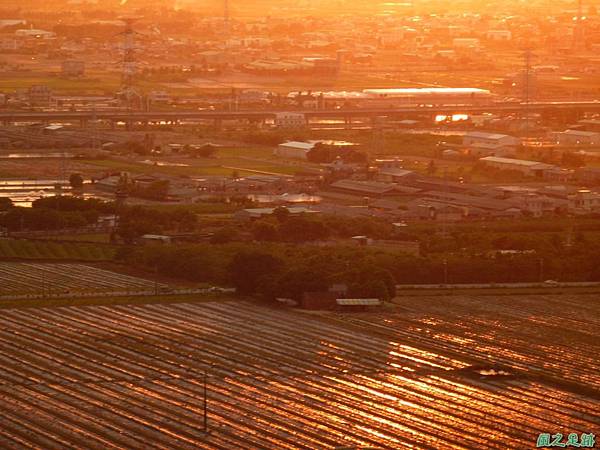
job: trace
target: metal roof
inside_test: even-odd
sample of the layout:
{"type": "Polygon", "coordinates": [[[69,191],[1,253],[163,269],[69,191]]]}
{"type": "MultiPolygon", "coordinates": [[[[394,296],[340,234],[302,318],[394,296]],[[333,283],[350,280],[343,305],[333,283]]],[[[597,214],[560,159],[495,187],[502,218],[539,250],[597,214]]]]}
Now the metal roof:
{"type": "Polygon", "coordinates": [[[509,137],[511,137],[511,136],[503,134],[495,133],[483,132],[473,131],[465,134],[465,137],[471,137],[485,139],[493,140],[497,140],[509,137]]]}
{"type": "Polygon", "coordinates": [[[352,298],[344,298],[340,299],[336,299],[336,303],[341,306],[377,306],[381,305],[381,300],[376,298],[350,299],[352,298]]]}
{"type": "Polygon", "coordinates": [[[551,168],[555,166],[541,162],[508,158],[490,156],[488,157],[480,158],[480,161],[489,162],[493,162],[505,164],[511,164],[521,166],[533,167],[546,168],[551,168]]]}
{"type": "Polygon", "coordinates": [[[310,150],[314,148],[315,144],[315,143],[304,142],[296,141],[289,141],[278,145],[280,146],[278,147],[293,148],[305,150],[310,150]]]}
{"type": "Polygon", "coordinates": [[[330,186],[334,188],[350,190],[358,192],[367,193],[381,194],[392,191],[396,186],[395,184],[391,183],[386,183],[366,181],[353,180],[347,179],[343,179],[345,180],[340,180],[333,183],[330,186]]]}

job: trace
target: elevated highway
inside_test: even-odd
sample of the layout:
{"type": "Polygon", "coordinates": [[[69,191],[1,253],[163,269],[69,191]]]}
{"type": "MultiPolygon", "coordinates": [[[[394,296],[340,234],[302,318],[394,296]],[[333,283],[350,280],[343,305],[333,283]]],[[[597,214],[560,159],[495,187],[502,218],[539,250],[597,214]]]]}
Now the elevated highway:
{"type": "Polygon", "coordinates": [[[93,111],[89,110],[71,111],[0,111],[0,122],[6,125],[19,122],[42,122],[46,123],[75,122],[79,121],[83,124],[91,120],[100,120],[129,123],[172,122],[191,120],[223,121],[232,120],[262,121],[275,118],[279,112],[290,112],[304,114],[307,119],[340,119],[344,120],[361,119],[372,119],[378,117],[397,119],[456,114],[478,114],[489,113],[504,114],[521,113],[526,110],[531,113],[554,114],[567,114],[600,113],[600,101],[588,101],[584,102],[538,102],[527,105],[520,103],[496,103],[489,105],[435,105],[386,108],[321,109],[275,110],[203,111],[139,111],[113,110],[93,111]]]}

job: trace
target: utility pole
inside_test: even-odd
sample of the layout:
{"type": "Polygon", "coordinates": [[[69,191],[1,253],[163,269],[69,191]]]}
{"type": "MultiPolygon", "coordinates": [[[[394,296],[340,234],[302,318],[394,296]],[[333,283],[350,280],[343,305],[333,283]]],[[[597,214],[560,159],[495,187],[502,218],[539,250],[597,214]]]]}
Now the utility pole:
{"type": "Polygon", "coordinates": [[[582,0],[578,0],[578,8],[576,20],[576,26],[573,35],[573,50],[580,50],[584,45],[584,36],[583,19],[584,21],[583,13],[583,9],[582,0]]]}
{"type": "Polygon", "coordinates": [[[45,286],[46,282],[45,281],[45,273],[43,269],[41,271],[41,292],[42,298],[44,298],[46,297],[45,286]]]}
{"type": "Polygon", "coordinates": [[[444,276],[444,285],[447,285],[448,283],[448,262],[447,258],[444,258],[443,262],[444,276]]]}
{"type": "Polygon", "coordinates": [[[530,101],[531,95],[530,88],[531,66],[531,50],[528,46],[525,51],[525,62],[524,85],[524,103],[525,125],[525,135],[526,141],[529,137],[530,133],[529,119],[530,113],[530,101]]]}
{"type": "Polygon", "coordinates": [[[208,433],[208,427],[207,406],[208,406],[207,399],[207,374],[206,370],[204,370],[203,375],[203,427],[204,433],[208,433]]]}
{"type": "Polygon", "coordinates": [[[229,0],[224,0],[224,21],[226,36],[228,37],[230,29],[230,17],[229,0]]]}
{"type": "Polygon", "coordinates": [[[158,278],[157,280],[158,274],[158,266],[159,265],[155,264],[154,271],[155,272],[154,279],[154,295],[157,296],[158,294],[158,278]]]}

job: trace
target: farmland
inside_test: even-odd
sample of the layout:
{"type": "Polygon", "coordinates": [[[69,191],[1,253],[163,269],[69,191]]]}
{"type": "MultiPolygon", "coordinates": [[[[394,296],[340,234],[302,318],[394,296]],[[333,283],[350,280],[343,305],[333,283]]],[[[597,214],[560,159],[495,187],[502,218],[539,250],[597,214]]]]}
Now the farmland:
{"type": "Polygon", "coordinates": [[[37,294],[43,291],[47,294],[54,293],[67,293],[100,292],[146,290],[151,290],[155,288],[154,282],[147,280],[80,264],[43,264],[0,262],[0,291],[1,295],[20,294],[37,294]]]}
{"type": "Polygon", "coordinates": [[[7,259],[48,260],[55,260],[68,259],[84,261],[101,261],[113,259],[115,251],[114,247],[106,245],[98,245],[86,243],[70,242],[58,242],[38,241],[19,239],[0,239],[0,258],[7,259]]]}
{"type": "Polygon", "coordinates": [[[599,376],[599,302],[597,296],[545,296],[399,297],[391,310],[366,313],[304,313],[268,307],[242,300],[195,304],[98,306],[3,310],[0,320],[0,448],[88,448],[322,449],[359,445],[377,448],[461,449],[532,448],[539,433],[599,432],[600,418],[597,413],[599,376]],[[202,433],[203,370],[208,371],[208,434],[202,433]],[[480,369],[500,366],[509,376],[484,376],[480,369]]]}

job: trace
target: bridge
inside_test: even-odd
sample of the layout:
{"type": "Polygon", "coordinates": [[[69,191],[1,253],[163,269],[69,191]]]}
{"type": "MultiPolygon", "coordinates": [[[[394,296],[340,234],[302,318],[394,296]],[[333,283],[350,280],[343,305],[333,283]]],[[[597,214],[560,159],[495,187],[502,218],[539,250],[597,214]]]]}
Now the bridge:
{"type": "Polygon", "coordinates": [[[394,119],[457,114],[475,114],[492,113],[501,114],[522,113],[526,110],[531,113],[552,114],[569,114],[600,113],[600,100],[580,102],[536,102],[527,104],[521,103],[495,103],[488,105],[434,105],[387,108],[360,108],[277,110],[195,111],[179,111],[175,110],[163,111],[95,110],[65,111],[0,111],[0,123],[7,125],[20,122],[79,122],[83,125],[92,120],[102,120],[114,122],[137,123],[162,122],[174,122],[192,120],[205,120],[218,122],[228,120],[262,121],[275,118],[277,114],[283,112],[303,114],[307,120],[316,119],[340,119],[348,121],[355,119],[372,119],[383,117],[394,119]]]}

